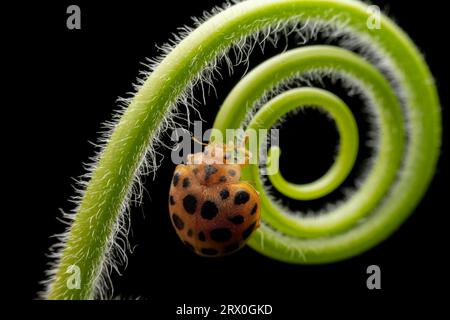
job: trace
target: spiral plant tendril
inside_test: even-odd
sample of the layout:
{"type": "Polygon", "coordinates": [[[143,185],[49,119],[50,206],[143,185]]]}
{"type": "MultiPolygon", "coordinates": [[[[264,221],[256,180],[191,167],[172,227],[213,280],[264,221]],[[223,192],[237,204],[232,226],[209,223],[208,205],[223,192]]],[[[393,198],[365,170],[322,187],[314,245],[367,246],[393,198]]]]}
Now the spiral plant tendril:
{"type": "MultiPolygon", "coordinates": [[[[261,226],[250,239],[249,245],[266,256],[291,263],[314,264],[338,261],[358,254],[374,246],[387,237],[408,217],[423,195],[433,175],[439,152],[441,133],[440,109],[434,82],[424,61],[412,42],[391,20],[381,14],[378,28],[367,27],[371,12],[362,2],[346,0],[251,0],[242,2],[229,3],[196,21],[196,28],[186,28],[165,50],[164,56],[154,61],[144,80],[140,81],[134,96],[123,101],[125,106],[108,126],[101,148],[88,173],[82,180],[76,210],[64,216],[70,220],[69,226],[52,252],[55,262],[48,275],[45,297],[51,299],[76,299],[107,298],[111,293],[110,272],[126,262],[129,203],[141,200],[142,184],[138,177],[156,171],[155,147],[159,144],[161,133],[176,126],[175,120],[181,117],[177,106],[186,106],[187,116],[195,104],[194,88],[212,84],[220,65],[225,64],[230,69],[241,63],[247,63],[252,49],[293,34],[306,41],[321,33],[338,44],[305,46],[285,51],[267,60],[249,72],[234,88],[224,102],[213,125],[224,133],[227,128],[270,128],[282,117],[295,109],[313,106],[325,111],[335,122],[340,138],[339,149],[334,163],[326,174],[314,182],[300,185],[291,183],[278,173],[268,177],[273,187],[286,197],[298,200],[310,200],[323,197],[339,187],[352,169],[358,152],[359,140],[356,122],[348,106],[331,92],[307,86],[295,87],[299,80],[329,78],[341,81],[347,89],[361,97],[374,127],[372,135],[375,151],[357,187],[343,201],[328,207],[318,215],[297,215],[285,208],[270,195],[257,165],[248,166],[243,173],[243,179],[254,181],[261,195],[262,213],[261,226]],[[80,269],[80,285],[76,290],[67,285],[74,265],[80,269]]],[[[279,162],[280,147],[270,146],[269,156],[272,164],[279,162]]],[[[264,141],[257,141],[262,148],[264,141]]]]}

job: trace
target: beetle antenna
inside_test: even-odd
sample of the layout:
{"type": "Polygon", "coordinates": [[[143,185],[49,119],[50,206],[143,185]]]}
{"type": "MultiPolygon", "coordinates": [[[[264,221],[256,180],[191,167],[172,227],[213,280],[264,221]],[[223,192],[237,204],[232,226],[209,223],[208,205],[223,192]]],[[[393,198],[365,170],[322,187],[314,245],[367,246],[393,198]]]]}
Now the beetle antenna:
{"type": "Polygon", "coordinates": [[[197,138],[194,136],[191,137],[193,141],[200,144],[204,146],[207,146],[208,144],[201,141],[197,138]]]}

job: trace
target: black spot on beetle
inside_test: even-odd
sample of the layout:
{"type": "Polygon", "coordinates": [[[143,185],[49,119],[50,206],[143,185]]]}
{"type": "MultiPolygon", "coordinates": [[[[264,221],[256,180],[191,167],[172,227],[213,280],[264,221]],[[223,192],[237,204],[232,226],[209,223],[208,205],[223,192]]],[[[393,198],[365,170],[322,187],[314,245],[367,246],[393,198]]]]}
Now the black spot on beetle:
{"type": "Polygon", "coordinates": [[[187,213],[192,214],[194,214],[196,210],[197,204],[197,200],[193,195],[189,194],[183,198],[183,206],[187,213]]]}
{"type": "Polygon", "coordinates": [[[192,237],[193,233],[192,229],[189,229],[187,233],[188,237],[192,237]]]}
{"type": "Polygon", "coordinates": [[[189,178],[185,178],[184,177],[183,182],[182,184],[183,188],[188,188],[190,186],[190,182],[189,178]]]}
{"type": "Polygon", "coordinates": [[[193,245],[187,241],[184,241],[184,244],[190,249],[194,251],[195,251],[195,249],[193,245]]]}
{"type": "Polygon", "coordinates": [[[240,190],[235,194],[234,203],[238,205],[240,204],[244,204],[248,201],[250,197],[248,193],[249,192],[243,191],[245,190],[240,190]]]}
{"type": "Polygon", "coordinates": [[[211,201],[208,200],[203,203],[201,210],[201,215],[204,219],[211,220],[216,217],[216,216],[218,213],[218,209],[215,203],[211,201]]]}
{"type": "Polygon", "coordinates": [[[202,231],[200,232],[199,232],[198,236],[199,240],[203,242],[207,240],[206,239],[205,235],[202,231]]]}
{"type": "Polygon", "coordinates": [[[244,240],[248,238],[251,234],[253,231],[256,224],[256,221],[254,222],[245,230],[244,231],[242,234],[244,240]]]}
{"type": "Polygon", "coordinates": [[[231,239],[232,233],[230,229],[226,228],[217,228],[212,230],[211,229],[210,235],[212,240],[216,241],[217,242],[225,242],[231,239]]]}
{"type": "Polygon", "coordinates": [[[236,175],[236,171],[232,169],[231,168],[228,172],[230,176],[235,176],[236,175]]]}
{"type": "Polygon", "coordinates": [[[226,246],[224,250],[224,253],[230,253],[235,251],[239,249],[240,247],[239,243],[233,243],[231,244],[226,246]]]}
{"type": "Polygon", "coordinates": [[[179,181],[180,176],[179,173],[176,172],[174,175],[173,180],[173,186],[177,186],[177,185],[179,181]]]}
{"type": "Polygon", "coordinates": [[[175,226],[178,230],[182,230],[184,227],[184,223],[182,219],[175,213],[173,213],[172,216],[172,220],[175,226]]]}
{"type": "Polygon", "coordinates": [[[230,193],[229,192],[227,189],[222,189],[219,193],[220,196],[222,200],[224,200],[228,198],[230,193]]]}
{"type": "Polygon", "coordinates": [[[213,173],[214,174],[218,171],[217,168],[212,165],[205,165],[204,169],[205,173],[205,181],[207,181],[210,177],[213,173]]]}
{"type": "Polygon", "coordinates": [[[257,209],[257,204],[255,204],[252,209],[250,213],[252,215],[254,215],[257,209]]]}
{"type": "Polygon", "coordinates": [[[244,217],[241,215],[235,215],[237,216],[230,217],[229,220],[230,221],[234,224],[239,225],[243,223],[244,221],[244,217]]]}
{"type": "Polygon", "coordinates": [[[202,248],[201,251],[202,254],[209,255],[217,255],[218,253],[219,252],[215,249],[211,248],[202,248]]]}
{"type": "Polygon", "coordinates": [[[219,179],[219,182],[226,182],[226,177],[225,176],[221,176],[219,179]]]}
{"type": "Polygon", "coordinates": [[[169,198],[170,205],[175,205],[175,201],[173,196],[171,194],[169,198]]]}

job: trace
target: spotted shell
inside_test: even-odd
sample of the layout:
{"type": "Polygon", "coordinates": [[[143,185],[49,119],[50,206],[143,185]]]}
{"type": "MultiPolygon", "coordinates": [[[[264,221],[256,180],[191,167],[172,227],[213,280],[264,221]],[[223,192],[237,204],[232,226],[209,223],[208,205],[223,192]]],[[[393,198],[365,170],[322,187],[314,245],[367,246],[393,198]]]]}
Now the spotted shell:
{"type": "Polygon", "coordinates": [[[181,164],[177,166],[171,183],[169,198],[169,211],[172,223],[178,235],[185,245],[198,254],[204,256],[223,256],[236,251],[243,247],[249,237],[259,225],[260,213],[260,200],[257,192],[252,185],[244,181],[240,181],[241,165],[237,164],[219,163],[218,158],[226,159],[226,153],[217,152],[217,147],[213,155],[209,154],[212,150],[207,148],[204,153],[191,154],[187,164],[181,164]]]}

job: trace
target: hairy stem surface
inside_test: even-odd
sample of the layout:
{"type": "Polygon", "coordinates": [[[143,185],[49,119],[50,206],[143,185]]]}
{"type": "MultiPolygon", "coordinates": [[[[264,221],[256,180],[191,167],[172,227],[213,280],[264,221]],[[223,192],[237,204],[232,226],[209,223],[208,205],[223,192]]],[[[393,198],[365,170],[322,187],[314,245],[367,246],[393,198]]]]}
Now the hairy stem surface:
{"type": "MultiPolygon", "coordinates": [[[[132,188],[146,155],[152,152],[153,144],[171,111],[188,93],[190,89],[204,79],[204,75],[212,70],[219,60],[226,57],[229,48],[238,46],[247,39],[260,39],[265,35],[270,36],[272,31],[285,30],[301,22],[319,22],[337,30],[342,29],[361,40],[363,53],[367,45],[382,59],[374,66],[369,63],[370,56],[361,57],[347,50],[325,46],[295,49],[269,60],[251,72],[234,88],[220,110],[214,126],[222,130],[241,127],[251,106],[285,79],[307,72],[317,71],[344,76],[360,86],[371,102],[379,127],[378,151],[374,163],[362,185],[347,202],[324,215],[316,218],[297,217],[283,211],[265,193],[257,168],[249,168],[245,173],[246,177],[256,182],[262,197],[262,226],[250,240],[250,245],[261,253],[276,259],[296,263],[325,263],[347,258],[370,248],[389,236],[410,214],[424,193],[434,172],[439,150],[441,133],[439,104],[432,78],[424,61],[408,37],[386,17],[381,18],[380,29],[369,29],[366,24],[370,14],[365,5],[357,1],[311,0],[251,0],[233,5],[208,19],[178,43],[150,73],[115,126],[94,167],[75,214],[49,285],[46,297],[52,299],[89,299],[98,295],[100,275],[110,269],[108,255],[113,245],[121,217],[125,214],[132,188]],[[81,269],[81,288],[72,290],[66,285],[72,275],[66,271],[74,265],[81,269]]],[[[310,185],[291,185],[279,175],[271,178],[276,188],[295,199],[312,199],[325,195],[337,187],[347,175],[354,161],[357,139],[347,108],[337,99],[322,91],[308,89],[311,91],[293,92],[270,101],[257,112],[256,119],[248,124],[249,128],[269,127],[274,124],[272,120],[299,105],[315,105],[329,110],[337,122],[343,143],[336,163],[324,177],[310,185]]],[[[272,149],[272,156],[275,161],[280,150],[272,149]]]]}

